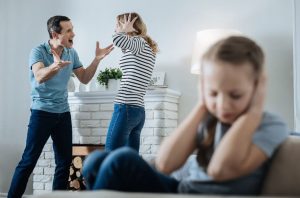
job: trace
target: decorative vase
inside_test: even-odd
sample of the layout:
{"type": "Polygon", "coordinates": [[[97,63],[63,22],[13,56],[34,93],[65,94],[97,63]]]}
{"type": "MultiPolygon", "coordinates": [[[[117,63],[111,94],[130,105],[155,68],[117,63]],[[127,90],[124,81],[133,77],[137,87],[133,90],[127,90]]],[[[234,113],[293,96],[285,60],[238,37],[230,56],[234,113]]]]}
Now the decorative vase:
{"type": "Polygon", "coordinates": [[[83,92],[87,91],[87,86],[85,84],[81,83],[80,82],[79,88],[79,92],[83,92]]]}
{"type": "Polygon", "coordinates": [[[69,82],[68,80],[68,85],[67,86],[68,92],[74,92],[75,90],[75,85],[73,77],[70,77],[69,82]]]}
{"type": "Polygon", "coordinates": [[[105,91],[105,86],[104,85],[100,85],[98,81],[96,80],[98,79],[93,78],[91,82],[89,83],[91,83],[90,87],[90,91],[105,91]]]}
{"type": "Polygon", "coordinates": [[[96,82],[95,78],[92,78],[88,85],[88,91],[96,91],[96,82]]]}
{"type": "Polygon", "coordinates": [[[73,78],[73,79],[75,86],[75,91],[73,92],[79,92],[79,88],[81,83],[78,78],[73,78]]]}
{"type": "Polygon", "coordinates": [[[105,85],[100,85],[99,82],[95,82],[95,91],[106,91],[106,89],[105,85]]]}

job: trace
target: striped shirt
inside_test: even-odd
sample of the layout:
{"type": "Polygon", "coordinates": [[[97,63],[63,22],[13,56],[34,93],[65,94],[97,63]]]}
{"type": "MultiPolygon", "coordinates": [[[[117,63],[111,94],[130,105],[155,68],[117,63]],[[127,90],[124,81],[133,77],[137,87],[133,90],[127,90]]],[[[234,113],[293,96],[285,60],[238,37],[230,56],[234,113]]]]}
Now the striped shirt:
{"type": "Polygon", "coordinates": [[[146,92],[146,89],[150,82],[155,62],[156,57],[148,43],[140,36],[129,36],[124,32],[113,35],[113,41],[114,45],[121,48],[123,55],[120,60],[119,65],[122,71],[123,75],[121,81],[120,88],[117,95],[115,99],[115,103],[119,103],[126,104],[135,105],[144,107],[144,96],[146,92]]]}

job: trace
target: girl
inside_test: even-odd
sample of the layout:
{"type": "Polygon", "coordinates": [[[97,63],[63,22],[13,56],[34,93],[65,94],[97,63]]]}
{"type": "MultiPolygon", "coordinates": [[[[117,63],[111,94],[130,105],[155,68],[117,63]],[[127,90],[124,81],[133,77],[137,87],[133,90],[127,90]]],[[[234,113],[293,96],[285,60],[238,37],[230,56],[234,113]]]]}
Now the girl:
{"type": "Polygon", "coordinates": [[[124,191],[145,192],[190,193],[244,195],[253,195],[259,193],[269,160],[278,146],[285,140],[288,134],[286,125],[276,116],[263,110],[265,95],[266,78],[263,71],[264,57],[262,50],[254,41],[242,36],[234,36],[219,41],[208,50],[204,56],[202,64],[202,73],[200,77],[199,89],[200,97],[198,103],[190,114],[170,137],[163,142],[155,162],[155,169],[149,165],[135,152],[128,148],[119,149],[110,153],[97,151],[86,159],[83,172],[90,189],[107,189],[124,191]],[[198,149],[197,156],[191,154],[198,149]]]}
{"type": "Polygon", "coordinates": [[[140,16],[136,13],[127,13],[117,16],[116,33],[113,37],[113,42],[115,46],[120,47],[123,53],[124,53],[119,63],[123,74],[119,91],[115,99],[114,111],[107,134],[107,138],[105,148],[105,150],[110,151],[125,145],[131,147],[139,152],[140,134],[145,121],[144,98],[145,93],[151,79],[153,69],[158,49],[156,44],[147,34],[147,29],[140,16]]]}

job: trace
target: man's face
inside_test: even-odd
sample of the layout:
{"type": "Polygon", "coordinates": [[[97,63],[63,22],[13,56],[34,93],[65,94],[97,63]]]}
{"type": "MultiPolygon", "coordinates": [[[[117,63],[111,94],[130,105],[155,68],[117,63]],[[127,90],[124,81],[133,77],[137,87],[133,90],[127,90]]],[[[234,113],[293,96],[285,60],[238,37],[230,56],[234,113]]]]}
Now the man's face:
{"type": "Polygon", "coordinates": [[[62,21],[61,20],[60,25],[62,29],[60,34],[57,34],[57,38],[59,42],[60,45],[67,48],[72,48],[73,44],[73,40],[75,36],[75,35],[73,31],[73,26],[71,22],[72,21],[62,21]]]}

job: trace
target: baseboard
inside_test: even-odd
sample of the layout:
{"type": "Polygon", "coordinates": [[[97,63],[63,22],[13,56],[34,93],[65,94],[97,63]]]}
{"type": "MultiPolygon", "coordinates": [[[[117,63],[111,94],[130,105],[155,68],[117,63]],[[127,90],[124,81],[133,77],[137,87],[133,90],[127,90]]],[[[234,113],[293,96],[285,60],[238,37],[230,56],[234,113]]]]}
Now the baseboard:
{"type": "Polygon", "coordinates": [[[0,197],[7,197],[7,193],[4,193],[0,192],[0,197]]]}
{"type": "MultiPolygon", "coordinates": [[[[4,197],[7,198],[7,193],[4,193],[0,192],[0,198],[4,197]]],[[[31,195],[23,195],[23,198],[29,197],[31,195]]]]}

